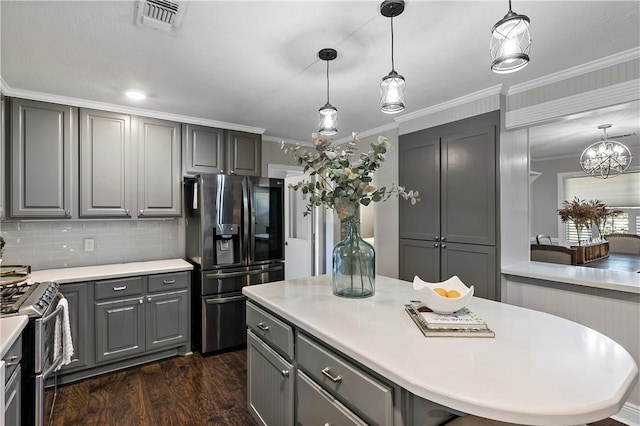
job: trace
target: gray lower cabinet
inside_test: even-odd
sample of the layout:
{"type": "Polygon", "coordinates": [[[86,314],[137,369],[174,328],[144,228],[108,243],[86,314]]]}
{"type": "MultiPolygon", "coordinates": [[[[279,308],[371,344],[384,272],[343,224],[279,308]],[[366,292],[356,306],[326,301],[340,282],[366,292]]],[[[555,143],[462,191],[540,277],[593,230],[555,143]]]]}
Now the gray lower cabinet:
{"type": "Polygon", "coordinates": [[[146,350],[153,350],[161,348],[172,347],[178,346],[187,342],[188,334],[188,300],[187,289],[181,291],[161,294],[151,294],[147,296],[146,317],[146,350]]]}
{"type": "Polygon", "coordinates": [[[439,247],[440,242],[406,239],[400,239],[399,250],[399,271],[401,279],[409,281],[413,281],[413,277],[418,276],[423,280],[429,282],[436,282],[440,281],[440,271],[441,273],[440,259],[441,251],[439,247]]]}
{"type": "Polygon", "coordinates": [[[142,297],[128,299],[97,303],[95,305],[95,323],[96,359],[97,363],[113,361],[145,353],[145,305],[142,297]]]}
{"type": "Polygon", "coordinates": [[[65,284],[60,287],[60,291],[68,301],[70,327],[74,351],[70,364],[63,366],[60,371],[62,372],[73,371],[87,367],[93,364],[89,355],[90,347],[90,335],[94,333],[90,313],[90,305],[88,295],[88,289],[89,283],[83,282],[79,283],[65,284]]]}
{"type": "Polygon", "coordinates": [[[4,420],[4,424],[8,426],[21,424],[21,391],[22,393],[21,384],[21,367],[18,365],[16,369],[11,376],[5,386],[5,401],[4,420]]]}
{"type": "Polygon", "coordinates": [[[441,244],[441,276],[443,280],[456,275],[468,286],[474,285],[474,296],[494,300],[498,300],[499,296],[498,292],[497,269],[497,247],[479,245],[448,243],[441,244]]]}
{"type": "Polygon", "coordinates": [[[132,214],[131,210],[133,182],[132,177],[131,115],[85,109],[80,109],[80,217],[113,217],[130,218],[132,214]]]}
{"type": "MultiPolygon", "coordinates": [[[[5,164],[5,137],[7,129],[6,124],[6,110],[5,112],[6,104],[4,95],[0,94],[0,164],[4,170],[5,164]]],[[[4,171],[2,171],[0,171],[0,220],[5,220],[5,179],[6,179],[4,171]]]]}
{"type": "Polygon", "coordinates": [[[287,361],[249,330],[247,334],[247,355],[248,359],[247,370],[248,387],[247,396],[248,409],[259,424],[266,425],[289,426],[294,424],[294,391],[295,369],[293,365],[287,361]]]}
{"type": "Polygon", "coordinates": [[[325,391],[310,378],[298,369],[296,383],[297,403],[296,425],[307,425],[311,426],[316,425],[355,425],[364,426],[368,424],[363,421],[331,395],[325,391]]]}
{"type": "Polygon", "coordinates": [[[136,119],[138,131],[137,145],[138,149],[137,169],[138,175],[137,210],[137,217],[157,217],[180,216],[181,212],[181,155],[181,140],[180,123],[142,117],[136,119]]]}
{"type": "Polygon", "coordinates": [[[77,109],[73,107],[36,101],[13,98],[11,102],[11,125],[10,148],[11,182],[10,193],[11,217],[20,218],[70,218],[72,214],[72,201],[74,197],[72,178],[77,159],[77,109]]]}

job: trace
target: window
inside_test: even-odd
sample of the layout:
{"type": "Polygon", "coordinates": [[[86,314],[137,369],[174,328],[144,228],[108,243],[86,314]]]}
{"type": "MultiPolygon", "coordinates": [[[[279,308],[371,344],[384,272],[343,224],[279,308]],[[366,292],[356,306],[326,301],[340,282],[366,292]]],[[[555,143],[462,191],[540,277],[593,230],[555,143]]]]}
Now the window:
{"type": "MultiPolygon", "coordinates": [[[[570,200],[576,197],[587,201],[597,199],[605,203],[607,207],[621,209],[623,213],[607,221],[602,232],[606,235],[612,233],[627,233],[640,235],[640,170],[623,174],[612,179],[597,179],[581,174],[572,173],[559,175],[560,184],[558,193],[559,197],[558,203],[561,207],[563,200],[570,200]]],[[[570,245],[577,244],[578,236],[573,222],[569,221],[565,224],[560,223],[562,231],[560,235],[564,236],[565,244],[570,245]]],[[[584,241],[589,239],[593,235],[597,235],[597,230],[583,229],[580,240],[584,241]]]]}

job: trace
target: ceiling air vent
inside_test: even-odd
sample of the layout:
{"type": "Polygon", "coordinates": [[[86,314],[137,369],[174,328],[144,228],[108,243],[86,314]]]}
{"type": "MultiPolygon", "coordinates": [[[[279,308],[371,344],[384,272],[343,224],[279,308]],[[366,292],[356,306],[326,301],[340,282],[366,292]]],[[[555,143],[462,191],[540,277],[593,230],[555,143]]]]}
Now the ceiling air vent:
{"type": "Polygon", "coordinates": [[[188,2],[179,2],[167,0],[139,0],[136,5],[137,9],[136,14],[136,24],[149,27],[169,33],[175,33],[181,22],[188,2]]]}

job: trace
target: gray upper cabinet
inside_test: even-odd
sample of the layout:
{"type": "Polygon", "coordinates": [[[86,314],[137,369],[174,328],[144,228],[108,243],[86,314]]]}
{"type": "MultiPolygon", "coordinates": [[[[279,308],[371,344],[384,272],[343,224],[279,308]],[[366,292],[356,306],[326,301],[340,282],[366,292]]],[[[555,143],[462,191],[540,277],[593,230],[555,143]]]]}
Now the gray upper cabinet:
{"type": "Polygon", "coordinates": [[[72,175],[75,165],[75,151],[77,144],[77,109],[68,106],[21,99],[11,99],[11,142],[10,146],[11,166],[11,216],[18,218],[68,218],[72,216],[71,208],[72,198],[72,175]]]}
{"type": "Polygon", "coordinates": [[[183,129],[183,147],[184,173],[220,173],[253,176],[261,176],[261,135],[244,132],[220,129],[190,124],[184,124],[183,129]]]}
{"type": "Polygon", "coordinates": [[[185,124],[183,127],[183,139],[184,171],[187,173],[225,173],[224,164],[225,160],[224,155],[224,130],[220,129],[190,124],[185,124]]]}
{"type": "Polygon", "coordinates": [[[131,199],[132,195],[131,162],[132,157],[131,136],[131,117],[128,115],[94,110],[82,109],[80,115],[80,217],[131,217],[131,199]]]}
{"type": "Polygon", "coordinates": [[[137,143],[138,151],[138,189],[137,193],[138,201],[138,217],[156,217],[177,216],[181,215],[180,155],[181,145],[180,124],[172,122],[149,118],[139,117],[137,121],[138,133],[137,143]]]}
{"type": "Polygon", "coordinates": [[[227,133],[227,166],[229,174],[233,174],[249,176],[260,176],[261,172],[261,135],[243,132],[229,130],[227,133]]]}

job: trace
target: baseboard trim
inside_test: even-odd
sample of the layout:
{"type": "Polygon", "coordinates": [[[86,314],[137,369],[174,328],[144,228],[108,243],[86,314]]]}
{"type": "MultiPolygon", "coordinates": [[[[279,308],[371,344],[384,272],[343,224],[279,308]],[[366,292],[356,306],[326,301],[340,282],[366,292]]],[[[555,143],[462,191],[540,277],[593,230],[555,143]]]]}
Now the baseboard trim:
{"type": "Polygon", "coordinates": [[[623,423],[630,426],[636,426],[640,425],[640,407],[633,404],[626,402],[623,407],[618,414],[610,417],[615,420],[623,423]]]}

